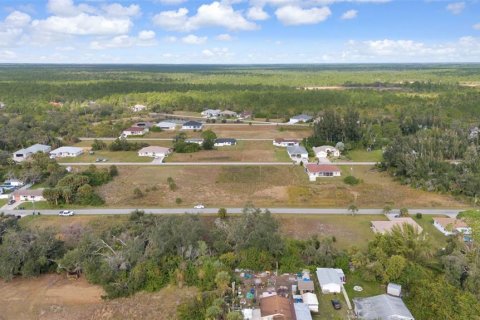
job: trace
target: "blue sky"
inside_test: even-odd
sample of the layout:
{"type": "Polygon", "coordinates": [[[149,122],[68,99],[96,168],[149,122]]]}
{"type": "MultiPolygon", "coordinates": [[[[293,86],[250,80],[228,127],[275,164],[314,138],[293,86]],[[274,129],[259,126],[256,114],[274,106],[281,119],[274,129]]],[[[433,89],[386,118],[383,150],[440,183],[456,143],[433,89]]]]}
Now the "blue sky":
{"type": "Polygon", "coordinates": [[[14,0],[1,0],[0,5],[0,62],[67,63],[230,63],[236,64],[269,63],[314,63],[429,62],[480,62],[480,1],[400,0],[233,0],[216,1],[184,0],[38,0],[34,1],[14,0]]]}

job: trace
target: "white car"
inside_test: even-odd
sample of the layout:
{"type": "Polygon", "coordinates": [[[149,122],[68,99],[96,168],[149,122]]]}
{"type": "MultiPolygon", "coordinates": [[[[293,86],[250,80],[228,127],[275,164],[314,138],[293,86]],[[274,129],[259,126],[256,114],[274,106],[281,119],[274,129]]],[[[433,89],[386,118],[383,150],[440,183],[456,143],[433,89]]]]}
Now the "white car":
{"type": "Polygon", "coordinates": [[[193,207],[196,209],[203,209],[206,207],[202,204],[199,204],[193,207]]]}
{"type": "Polygon", "coordinates": [[[59,212],[59,216],[72,216],[74,215],[74,211],[64,210],[63,210],[59,212]]]}

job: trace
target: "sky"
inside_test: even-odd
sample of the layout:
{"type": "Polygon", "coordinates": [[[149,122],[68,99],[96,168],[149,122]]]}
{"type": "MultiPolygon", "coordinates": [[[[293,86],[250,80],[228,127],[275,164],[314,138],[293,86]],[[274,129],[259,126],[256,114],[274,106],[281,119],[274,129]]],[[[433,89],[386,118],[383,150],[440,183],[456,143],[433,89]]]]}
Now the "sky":
{"type": "Polygon", "coordinates": [[[166,0],[0,0],[0,63],[127,63],[150,64],[243,64],[380,63],[468,62],[480,62],[480,0],[462,1],[418,0],[166,0]]]}

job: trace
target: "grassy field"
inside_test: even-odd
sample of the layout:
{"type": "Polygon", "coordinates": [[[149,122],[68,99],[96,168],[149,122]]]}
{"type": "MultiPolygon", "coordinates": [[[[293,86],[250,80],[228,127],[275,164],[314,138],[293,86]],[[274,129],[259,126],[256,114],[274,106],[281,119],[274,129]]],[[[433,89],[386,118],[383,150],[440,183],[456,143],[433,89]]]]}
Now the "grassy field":
{"type": "Polygon", "coordinates": [[[0,199],[0,207],[1,207],[7,203],[8,201],[8,199],[0,199]]]}
{"type": "Polygon", "coordinates": [[[151,162],[154,158],[146,157],[139,157],[136,151],[118,151],[114,152],[106,151],[96,151],[92,156],[87,152],[77,157],[59,158],[57,160],[58,162],[63,163],[89,162],[94,162],[98,158],[104,158],[108,159],[108,162],[151,162]]]}
{"type": "Polygon", "coordinates": [[[361,208],[382,208],[388,203],[395,207],[437,207],[454,208],[465,207],[466,205],[450,196],[417,190],[393,181],[387,174],[364,166],[342,167],[344,175],[348,172],[361,179],[362,183],[356,186],[345,185],[341,177],[319,179],[315,182],[309,182],[301,166],[291,166],[273,167],[247,166],[200,167],[183,166],[175,167],[119,167],[120,175],[112,182],[99,188],[100,193],[109,207],[177,207],[176,198],[182,199],[181,206],[189,207],[200,202],[208,206],[243,206],[249,202],[262,207],[279,207],[283,206],[300,207],[348,207],[353,201],[361,208]],[[132,190],[137,187],[143,191],[144,197],[135,200],[132,190]],[[174,191],[168,188],[167,177],[172,177],[178,189],[174,191]]]}
{"type": "Polygon", "coordinates": [[[353,150],[348,152],[348,158],[353,161],[360,162],[379,162],[383,160],[383,155],[382,150],[374,150],[369,152],[365,150],[353,150]]]}
{"type": "MultiPolygon", "coordinates": [[[[172,143],[171,141],[167,141],[159,140],[161,141],[155,140],[143,140],[139,138],[132,138],[127,140],[134,142],[144,142],[150,144],[148,145],[156,146],[172,147],[172,143]]],[[[73,145],[79,147],[85,148],[86,149],[90,149],[93,141],[89,140],[83,140],[73,145]]],[[[108,140],[103,141],[107,144],[107,145],[112,143],[112,141],[108,140]]]]}
{"type": "MultiPolygon", "coordinates": [[[[256,139],[254,138],[267,139],[283,138],[300,139],[310,136],[312,133],[312,128],[303,126],[279,125],[244,125],[233,124],[225,125],[205,124],[203,130],[207,130],[210,129],[216,133],[218,137],[224,138],[249,139],[256,139]]],[[[173,138],[179,131],[165,131],[161,132],[149,132],[146,137],[151,138],[173,138]]],[[[185,131],[188,137],[199,137],[202,132],[185,131]]]]}
{"type": "MultiPolygon", "coordinates": [[[[277,157],[275,156],[273,144],[269,141],[237,141],[237,145],[233,146],[216,147],[216,150],[203,150],[193,153],[174,153],[165,159],[168,162],[246,162],[272,162],[277,161],[277,157]]],[[[282,151],[286,154],[286,150],[282,151]]]]}
{"type": "Polygon", "coordinates": [[[430,216],[424,215],[420,219],[416,217],[414,212],[409,213],[415,221],[423,228],[423,234],[427,234],[434,249],[440,249],[445,247],[447,243],[447,237],[434,227],[433,222],[434,217],[430,216]]]}
{"type": "MultiPolygon", "coordinates": [[[[53,206],[46,201],[38,201],[40,202],[35,202],[35,210],[56,209],[62,210],[63,209],[67,209],[71,210],[74,209],[89,208],[84,206],[73,204],[61,204],[57,206],[53,206]]],[[[23,203],[17,207],[17,210],[20,206],[26,210],[32,210],[34,206],[33,206],[32,202],[25,202],[23,203]]],[[[98,207],[102,207],[100,206],[95,206],[98,207]]]]}

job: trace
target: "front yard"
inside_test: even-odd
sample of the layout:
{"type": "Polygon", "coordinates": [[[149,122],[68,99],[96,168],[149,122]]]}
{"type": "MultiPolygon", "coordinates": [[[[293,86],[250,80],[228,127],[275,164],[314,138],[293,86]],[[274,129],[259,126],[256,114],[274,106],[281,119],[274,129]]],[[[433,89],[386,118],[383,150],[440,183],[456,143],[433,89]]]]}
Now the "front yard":
{"type": "Polygon", "coordinates": [[[57,162],[62,163],[95,163],[97,159],[105,159],[109,160],[105,163],[114,162],[137,162],[141,163],[150,162],[154,159],[153,158],[147,157],[139,157],[137,151],[117,151],[113,152],[109,151],[96,151],[91,155],[87,152],[77,157],[56,158],[57,162]]]}

